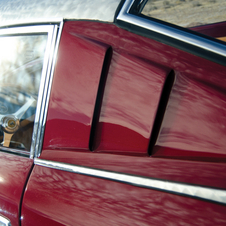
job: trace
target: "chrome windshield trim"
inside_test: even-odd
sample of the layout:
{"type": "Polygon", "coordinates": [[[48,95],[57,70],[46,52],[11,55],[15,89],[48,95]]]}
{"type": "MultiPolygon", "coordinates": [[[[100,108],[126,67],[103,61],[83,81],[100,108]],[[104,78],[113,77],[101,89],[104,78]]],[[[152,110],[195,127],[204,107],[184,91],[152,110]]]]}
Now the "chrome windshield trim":
{"type": "Polygon", "coordinates": [[[47,114],[49,103],[50,95],[52,86],[53,76],[55,68],[57,57],[58,50],[60,42],[62,32],[63,28],[63,20],[58,27],[55,27],[55,31],[57,34],[55,33],[54,37],[57,35],[57,39],[53,41],[51,52],[52,53],[50,59],[51,62],[49,67],[48,76],[46,80],[46,86],[44,95],[45,99],[45,103],[43,107],[42,115],[43,117],[41,121],[40,120],[39,128],[40,132],[39,137],[36,138],[39,140],[39,144],[36,146],[34,156],[38,158],[41,152],[42,144],[44,135],[44,131],[46,122],[47,114]]]}
{"type": "Polygon", "coordinates": [[[33,26],[33,25],[31,26],[16,27],[4,28],[0,28],[0,36],[16,35],[25,34],[40,34],[47,33],[51,32],[50,27],[48,27],[53,25],[39,25],[33,26]]]}
{"type": "Polygon", "coordinates": [[[0,225],[3,226],[11,226],[11,225],[10,221],[6,218],[0,215],[0,225]]]}
{"type": "Polygon", "coordinates": [[[62,163],[48,160],[44,160],[36,158],[34,160],[34,164],[50,168],[55,169],[61,170],[78,174],[87,175],[87,176],[96,177],[104,179],[111,180],[122,183],[126,183],[135,186],[158,190],[160,191],[172,193],[179,195],[186,196],[191,198],[195,198],[202,199],[207,201],[211,201],[223,204],[226,204],[226,190],[222,190],[213,188],[204,187],[197,185],[191,185],[170,181],[165,181],[157,179],[149,178],[138,176],[120,173],[111,171],[107,171],[98,169],[81,166],[62,163]]]}
{"type": "Polygon", "coordinates": [[[226,55],[226,45],[198,36],[195,35],[166,25],[150,20],[138,16],[133,14],[130,14],[129,12],[135,0],[126,0],[123,6],[116,19],[116,20],[120,20],[149,30],[178,40],[195,46],[203,49],[220,55],[225,57],[226,55]]]}
{"type": "Polygon", "coordinates": [[[56,24],[60,24],[63,20],[63,18],[59,18],[61,17],[57,18],[48,18],[42,19],[44,18],[23,20],[16,22],[14,21],[10,22],[10,21],[3,23],[5,22],[0,22],[0,26],[3,27],[7,27],[24,26],[40,25],[44,24],[47,25],[56,24]]]}

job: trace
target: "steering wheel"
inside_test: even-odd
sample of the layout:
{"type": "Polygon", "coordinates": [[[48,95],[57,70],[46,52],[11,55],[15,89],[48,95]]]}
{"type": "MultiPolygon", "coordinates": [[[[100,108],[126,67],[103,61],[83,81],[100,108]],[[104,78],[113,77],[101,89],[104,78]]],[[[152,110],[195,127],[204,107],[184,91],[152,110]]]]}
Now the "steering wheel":
{"type": "Polygon", "coordinates": [[[30,98],[19,110],[12,114],[5,115],[1,115],[0,113],[0,124],[2,128],[3,132],[3,140],[2,145],[5,147],[9,147],[11,140],[12,136],[17,132],[20,127],[20,121],[22,117],[29,108],[33,103],[35,100],[31,95],[30,98]]]}

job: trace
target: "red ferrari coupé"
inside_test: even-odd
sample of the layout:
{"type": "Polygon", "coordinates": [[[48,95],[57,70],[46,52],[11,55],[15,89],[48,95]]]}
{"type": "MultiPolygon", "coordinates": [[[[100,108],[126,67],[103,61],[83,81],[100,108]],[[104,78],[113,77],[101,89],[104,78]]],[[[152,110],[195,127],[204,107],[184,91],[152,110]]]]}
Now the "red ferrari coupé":
{"type": "Polygon", "coordinates": [[[0,0],[0,226],[73,225],[111,226],[116,225],[191,226],[217,226],[226,225],[226,0],[220,0],[66,0],[0,0]]]}

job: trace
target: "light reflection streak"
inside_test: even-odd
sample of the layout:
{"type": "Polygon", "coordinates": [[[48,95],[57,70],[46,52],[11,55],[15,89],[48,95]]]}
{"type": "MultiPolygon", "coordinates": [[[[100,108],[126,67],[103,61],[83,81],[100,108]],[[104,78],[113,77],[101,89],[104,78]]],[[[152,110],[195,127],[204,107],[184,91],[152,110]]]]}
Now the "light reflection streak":
{"type": "Polygon", "coordinates": [[[144,187],[151,189],[155,189],[160,190],[166,192],[170,192],[195,198],[199,198],[224,204],[226,204],[226,191],[224,190],[198,186],[178,183],[169,181],[165,181],[156,179],[146,178],[125,174],[114,172],[101,170],[80,166],[73,165],[57,162],[45,160],[37,159],[37,157],[34,161],[36,165],[38,165],[51,168],[71,172],[78,174],[89,175],[87,176],[97,177],[105,179],[112,180],[123,183],[127,183],[135,186],[144,187]]]}
{"type": "Polygon", "coordinates": [[[100,122],[116,124],[129,129],[138,133],[144,137],[149,138],[156,111],[157,111],[158,103],[164,82],[169,70],[160,68],[150,63],[149,64],[143,60],[127,55],[115,53],[112,60],[112,63],[107,80],[101,112],[100,118],[100,122]]]}
{"type": "Polygon", "coordinates": [[[178,74],[176,82],[173,88],[163,121],[159,136],[156,145],[161,146],[183,150],[214,153],[221,154],[225,154],[225,146],[226,142],[225,135],[226,127],[225,129],[226,117],[226,100],[225,95],[209,86],[204,85],[197,81],[191,80],[182,74],[178,74]]]}

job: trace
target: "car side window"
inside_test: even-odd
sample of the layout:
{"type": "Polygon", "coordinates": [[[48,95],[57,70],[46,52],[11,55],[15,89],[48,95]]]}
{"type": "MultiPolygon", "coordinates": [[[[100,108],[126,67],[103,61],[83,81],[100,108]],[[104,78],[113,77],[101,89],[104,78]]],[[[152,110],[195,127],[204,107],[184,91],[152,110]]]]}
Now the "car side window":
{"type": "Polygon", "coordinates": [[[226,16],[225,12],[226,8],[226,0],[170,0],[172,1],[164,0],[148,0],[146,4],[142,9],[141,14],[173,24],[183,27],[189,28],[196,31],[204,34],[221,40],[226,42],[226,16]]]}
{"type": "Polygon", "coordinates": [[[32,137],[35,115],[38,95],[42,71],[44,57],[47,39],[47,35],[43,34],[38,35],[26,35],[4,36],[0,37],[0,50],[1,48],[0,57],[0,119],[1,123],[0,136],[0,146],[5,147],[25,150],[29,151],[31,146],[32,137]]]}

